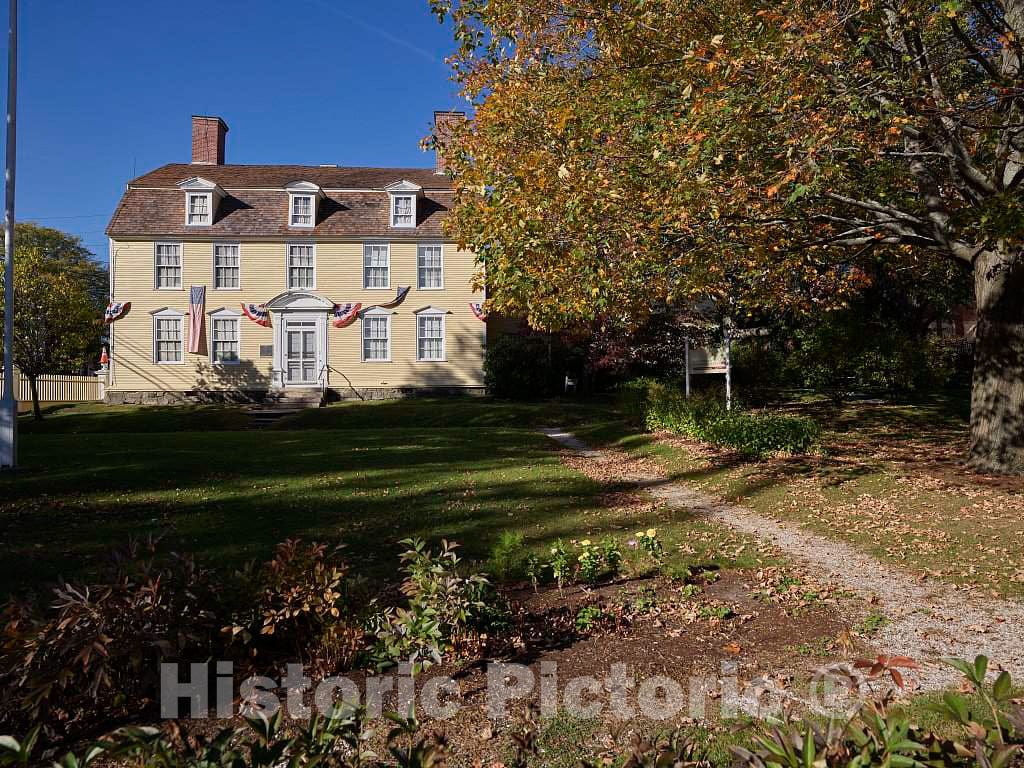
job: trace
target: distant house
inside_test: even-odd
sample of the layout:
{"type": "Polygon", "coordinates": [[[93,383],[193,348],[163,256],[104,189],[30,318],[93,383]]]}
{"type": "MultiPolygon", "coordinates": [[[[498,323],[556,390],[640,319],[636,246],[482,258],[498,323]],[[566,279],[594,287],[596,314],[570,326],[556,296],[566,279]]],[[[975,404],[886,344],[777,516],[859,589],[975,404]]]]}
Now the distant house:
{"type": "MultiPolygon", "coordinates": [[[[420,392],[482,392],[486,324],[478,307],[484,296],[471,286],[475,257],[444,236],[443,223],[452,202],[453,190],[440,158],[435,168],[374,168],[225,164],[226,123],[218,117],[192,117],[192,162],[168,164],[130,181],[108,227],[112,302],[132,304],[130,310],[111,324],[111,354],[107,400],[113,402],[172,402],[192,398],[260,399],[266,396],[333,392],[340,396],[381,397],[420,392]]],[[[463,113],[435,112],[435,129],[441,136],[463,113]]]]}

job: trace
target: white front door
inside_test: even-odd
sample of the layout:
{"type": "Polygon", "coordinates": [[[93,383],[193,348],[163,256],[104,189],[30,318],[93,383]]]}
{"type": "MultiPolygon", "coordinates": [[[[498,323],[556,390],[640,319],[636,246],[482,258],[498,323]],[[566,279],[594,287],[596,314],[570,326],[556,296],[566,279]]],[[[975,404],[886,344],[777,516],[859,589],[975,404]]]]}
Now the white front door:
{"type": "Polygon", "coordinates": [[[318,347],[318,323],[313,320],[287,320],[284,332],[284,373],[286,386],[309,386],[318,384],[319,374],[317,369],[318,347]]]}

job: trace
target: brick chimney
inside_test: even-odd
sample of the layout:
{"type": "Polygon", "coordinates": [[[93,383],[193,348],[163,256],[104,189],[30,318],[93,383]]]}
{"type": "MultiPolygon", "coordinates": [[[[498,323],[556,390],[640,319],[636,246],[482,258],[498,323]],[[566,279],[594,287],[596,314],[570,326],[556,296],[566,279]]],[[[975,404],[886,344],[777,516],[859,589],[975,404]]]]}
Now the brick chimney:
{"type": "Polygon", "coordinates": [[[467,119],[464,111],[434,111],[434,127],[433,134],[438,146],[435,150],[435,174],[445,174],[447,169],[443,154],[442,148],[454,130],[467,119]]]}
{"type": "Polygon", "coordinates": [[[192,115],[192,164],[199,164],[223,165],[225,160],[225,137],[229,129],[227,125],[220,117],[212,116],[192,115]]]}

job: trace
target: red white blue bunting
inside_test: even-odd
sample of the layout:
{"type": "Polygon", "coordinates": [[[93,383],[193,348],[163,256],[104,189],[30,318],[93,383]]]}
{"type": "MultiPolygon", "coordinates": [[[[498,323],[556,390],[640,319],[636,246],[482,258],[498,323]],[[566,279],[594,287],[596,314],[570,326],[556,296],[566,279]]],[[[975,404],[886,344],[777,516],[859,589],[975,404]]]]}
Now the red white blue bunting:
{"type": "Polygon", "coordinates": [[[353,323],[357,318],[363,304],[350,302],[343,304],[335,304],[333,308],[333,325],[337,328],[343,328],[353,323]]]}
{"type": "Polygon", "coordinates": [[[264,327],[270,327],[271,323],[270,313],[264,304],[241,303],[242,309],[244,315],[257,324],[264,327]]]}
{"type": "Polygon", "coordinates": [[[110,324],[123,317],[131,310],[131,302],[109,302],[104,313],[104,324],[110,324]]]}

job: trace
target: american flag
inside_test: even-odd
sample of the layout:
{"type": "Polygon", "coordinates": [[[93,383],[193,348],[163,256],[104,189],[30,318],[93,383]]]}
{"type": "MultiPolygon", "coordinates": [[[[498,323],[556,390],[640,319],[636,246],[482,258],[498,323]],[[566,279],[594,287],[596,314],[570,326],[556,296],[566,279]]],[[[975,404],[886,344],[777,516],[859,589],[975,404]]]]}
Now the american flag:
{"type": "Polygon", "coordinates": [[[203,316],[205,307],[205,286],[192,286],[190,293],[189,316],[189,352],[193,354],[199,353],[201,348],[201,338],[205,324],[203,316]]]}
{"type": "Polygon", "coordinates": [[[478,319],[482,321],[486,321],[487,317],[486,313],[483,309],[483,304],[479,302],[469,302],[469,305],[473,313],[478,319]]]}

